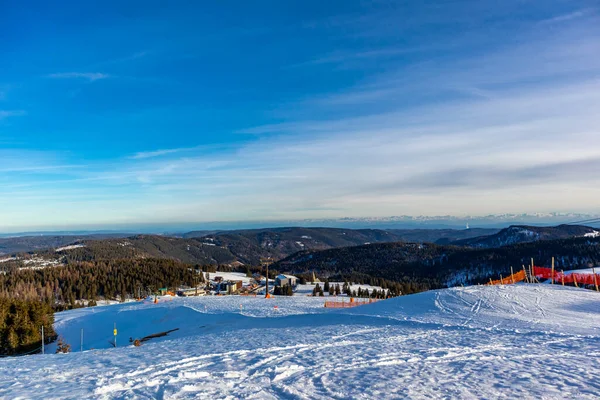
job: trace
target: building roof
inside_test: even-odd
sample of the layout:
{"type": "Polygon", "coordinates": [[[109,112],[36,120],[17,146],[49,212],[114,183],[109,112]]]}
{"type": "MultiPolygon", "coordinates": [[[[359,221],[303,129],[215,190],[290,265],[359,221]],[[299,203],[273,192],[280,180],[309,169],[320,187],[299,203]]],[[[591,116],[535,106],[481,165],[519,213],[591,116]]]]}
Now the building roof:
{"type": "Polygon", "coordinates": [[[279,280],[284,279],[298,279],[298,278],[292,275],[279,274],[276,278],[281,279],[279,280]]]}

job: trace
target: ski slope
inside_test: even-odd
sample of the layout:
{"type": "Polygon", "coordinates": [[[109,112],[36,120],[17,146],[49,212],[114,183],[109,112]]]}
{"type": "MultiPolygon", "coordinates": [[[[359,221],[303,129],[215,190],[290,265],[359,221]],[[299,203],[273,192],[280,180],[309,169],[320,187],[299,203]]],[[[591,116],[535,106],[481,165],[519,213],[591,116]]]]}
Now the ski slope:
{"type": "Polygon", "coordinates": [[[57,314],[56,327],[77,352],[63,355],[48,354],[0,360],[0,398],[80,399],[85,398],[121,399],[188,398],[316,399],[431,398],[598,398],[600,384],[600,294],[592,291],[554,285],[508,285],[504,286],[478,286],[440,290],[392,299],[350,309],[328,309],[323,307],[324,299],[301,296],[267,299],[238,296],[164,299],[157,304],[144,302],[75,310],[57,314]],[[135,338],[175,328],[179,331],[134,347],[127,343],[129,336],[135,338]],[[111,348],[113,322],[119,329],[118,343],[124,347],[111,348]],[[78,353],[80,330],[84,327],[84,352],[78,353]]]}

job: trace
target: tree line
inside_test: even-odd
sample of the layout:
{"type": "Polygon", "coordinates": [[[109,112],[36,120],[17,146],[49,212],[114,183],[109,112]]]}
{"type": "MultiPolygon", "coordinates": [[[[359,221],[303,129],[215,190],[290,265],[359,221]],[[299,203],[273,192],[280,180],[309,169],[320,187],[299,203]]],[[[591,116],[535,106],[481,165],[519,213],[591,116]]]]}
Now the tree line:
{"type": "Polygon", "coordinates": [[[204,281],[203,275],[198,273],[202,267],[165,259],[124,259],[115,260],[85,261],[38,269],[27,269],[14,267],[0,274],[0,297],[48,302],[58,309],[75,307],[78,300],[94,301],[100,298],[107,299],[123,299],[149,295],[164,287],[177,287],[181,285],[196,285],[204,281]]]}
{"type": "Polygon", "coordinates": [[[41,351],[41,327],[44,326],[44,338],[46,344],[54,340],[56,336],[53,328],[54,318],[52,307],[50,303],[32,299],[28,300],[9,298],[0,296],[0,356],[18,355],[26,353],[33,353],[41,351]]]}

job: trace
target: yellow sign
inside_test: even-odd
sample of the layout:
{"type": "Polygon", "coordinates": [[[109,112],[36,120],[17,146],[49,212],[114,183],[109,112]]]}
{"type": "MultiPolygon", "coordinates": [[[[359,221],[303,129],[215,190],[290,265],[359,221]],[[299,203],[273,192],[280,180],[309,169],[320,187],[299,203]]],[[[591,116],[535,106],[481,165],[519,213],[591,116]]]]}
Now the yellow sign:
{"type": "Polygon", "coordinates": [[[114,336],[117,336],[117,329],[114,329],[114,336]]]}

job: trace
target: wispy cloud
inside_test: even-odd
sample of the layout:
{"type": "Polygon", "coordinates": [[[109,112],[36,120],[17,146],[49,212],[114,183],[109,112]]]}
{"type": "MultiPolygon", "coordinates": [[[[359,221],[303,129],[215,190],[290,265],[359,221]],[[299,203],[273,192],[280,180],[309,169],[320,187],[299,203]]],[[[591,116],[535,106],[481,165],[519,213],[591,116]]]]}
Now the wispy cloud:
{"type": "Polygon", "coordinates": [[[96,72],[92,73],[93,72],[70,72],[66,73],[56,73],[47,75],[49,78],[60,79],[84,79],[92,82],[103,79],[109,78],[110,76],[109,74],[96,72]]]}
{"type": "Polygon", "coordinates": [[[27,115],[25,114],[27,113],[23,110],[0,110],[0,120],[11,117],[15,117],[27,115]]]}
{"type": "Polygon", "coordinates": [[[561,23],[577,19],[588,16],[594,13],[597,10],[590,8],[578,10],[569,13],[558,15],[554,17],[540,21],[540,24],[550,24],[561,23]]]}
{"type": "Polygon", "coordinates": [[[185,150],[187,149],[180,148],[178,149],[166,149],[144,152],[139,152],[129,157],[132,159],[144,159],[158,157],[166,155],[180,152],[185,150]]]}
{"type": "MultiPolygon", "coordinates": [[[[420,110],[344,118],[340,121],[306,121],[286,126],[267,140],[259,139],[216,151],[183,154],[173,151],[154,157],[140,157],[70,172],[76,174],[75,181],[20,189],[21,205],[33,223],[37,214],[60,210],[60,223],[76,223],[90,215],[103,215],[106,222],[106,210],[111,209],[110,220],[156,221],[157,215],[163,215],[171,221],[238,220],[269,218],[306,218],[411,214],[474,214],[562,210],[575,202],[580,209],[597,210],[597,199],[600,195],[600,149],[595,145],[600,118],[595,111],[600,103],[600,82],[590,80],[545,88],[523,88],[483,101],[475,97],[447,104],[423,106],[420,110]],[[32,207],[38,198],[47,198],[44,208],[32,207]]],[[[15,215],[15,204],[0,210],[0,216],[15,215]]]]}
{"type": "Polygon", "coordinates": [[[130,62],[138,60],[146,57],[154,53],[153,51],[146,50],[142,51],[139,51],[126,56],[110,59],[89,65],[85,69],[99,69],[103,68],[107,66],[112,66],[116,65],[130,62]]]}
{"type": "Polygon", "coordinates": [[[421,47],[409,48],[401,48],[395,47],[364,51],[340,51],[310,60],[306,62],[294,65],[294,67],[313,65],[317,65],[337,63],[343,63],[352,61],[369,60],[376,59],[391,58],[411,53],[427,51],[433,47],[425,46],[419,46],[421,47]]]}
{"type": "MultiPolygon", "coordinates": [[[[278,118],[245,119],[260,122],[237,131],[253,135],[233,137],[233,144],[191,147],[203,136],[178,136],[105,159],[98,159],[81,168],[70,168],[81,161],[60,158],[40,161],[41,154],[0,154],[0,199],[7,204],[0,208],[0,220],[65,224],[71,222],[157,221],[158,216],[170,221],[233,220],[359,216],[472,214],[563,210],[575,207],[597,213],[600,194],[600,149],[597,145],[600,122],[600,82],[597,74],[600,67],[600,30],[595,12],[581,11],[555,17],[551,26],[508,16],[509,6],[497,8],[493,15],[485,14],[490,7],[482,5],[472,13],[459,10],[461,26],[456,31],[469,31],[477,44],[459,39],[456,52],[413,51],[397,34],[398,17],[389,18],[380,30],[381,20],[374,17],[361,32],[380,34],[375,44],[364,35],[357,41],[353,22],[345,24],[331,47],[319,47],[325,55],[303,52],[310,64],[323,66],[323,75],[291,94],[288,103],[277,103],[278,118]],[[370,67],[334,75],[325,74],[344,62],[370,67]],[[20,202],[9,202],[11,191],[18,187],[20,202]],[[339,38],[348,33],[359,50],[339,38]],[[349,50],[331,53],[332,46],[349,50]]],[[[439,10],[434,22],[425,15],[408,22],[412,30],[424,23],[445,24],[443,29],[431,29],[432,37],[444,40],[436,32],[454,32],[453,17],[445,18],[454,6],[470,7],[453,2],[439,10]]],[[[63,73],[52,77],[94,80],[107,78],[102,73],[63,73]]],[[[257,101],[251,115],[273,112],[269,104],[257,101]]],[[[121,63],[146,56],[142,53],[114,60],[121,63]]],[[[232,106],[231,115],[240,115],[238,128],[246,112],[232,106]]],[[[413,35],[426,51],[429,38],[419,37],[413,35]]],[[[104,71],[101,67],[86,67],[87,71],[104,71]]],[[[421,13],[433,10],[426,6],[421,13]]]]}
{"type": "Polygon", "coordinates": [[[166,149],[162,149],[140,152],[138,152],[128,157],[130,159],[137,160],[161,157],[171,155],[178,153],[195,152],[201,151],[208,152],[216,152],[220,151],[231,150],[234,146],[234,144],[217,144],[213,145],[201,145],[189,147],[185,147],[166,149]]]}

